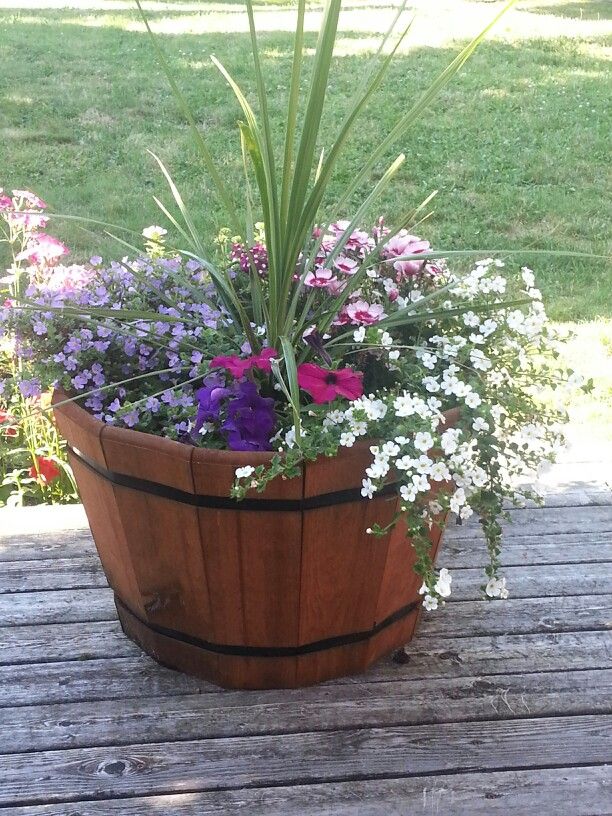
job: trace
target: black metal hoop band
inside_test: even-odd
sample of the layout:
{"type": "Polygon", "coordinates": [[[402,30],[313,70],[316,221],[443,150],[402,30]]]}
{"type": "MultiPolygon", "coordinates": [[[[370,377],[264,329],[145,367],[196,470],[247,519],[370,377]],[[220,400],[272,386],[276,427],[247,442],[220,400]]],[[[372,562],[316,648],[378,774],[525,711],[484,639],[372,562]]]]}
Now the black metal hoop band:
{"type": "MultiPolygon", "coordinates": [[[[284,499],[248,498],[240,500],[234,498],[201,494],[194,494],[156,482],[108,470],[73,447],[68,446],[69,453],[92,471],[113,484],[193,506],[224,510],[236,510],[266,512],[302,512],[342,504],[369,501],[366,497],[362,496],[360,488],[341,490],[301,499],[284,499]]],[[[398,483],[389,483],[375,494],[375,498],[389,496],[397,492],[398,483]]]]}
{"type": "Polygon", "coordinates": [[[273,658],[302,656],[369,640],[391,625],[405,618],[419,606],[420,601],[415,601],[401,608],[370,629],[362,631],[327,638],[297,646],[252,646],[214,643],[158,624],[145,621],[115,594],[115,602],[119,611],[124,610],[142,626],[157,634],[167,637],[212,653],[235,656],[273,658]]]}

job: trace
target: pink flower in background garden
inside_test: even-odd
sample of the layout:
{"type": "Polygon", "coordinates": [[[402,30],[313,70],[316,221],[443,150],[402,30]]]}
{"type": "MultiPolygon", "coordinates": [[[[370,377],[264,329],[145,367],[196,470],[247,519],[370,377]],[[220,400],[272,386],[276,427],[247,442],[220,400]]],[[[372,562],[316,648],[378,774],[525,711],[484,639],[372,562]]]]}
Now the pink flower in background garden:
{"type": "Polygon", "coordinates": [[[5,194],[2,188],[0,188],[0,210],[12,208],[13,204],[11,197],[5,194]]]}
{"type": "Polygon", "coordinates": [[[304,286],[317,287],[324,288],[329,286],[337,280],[332,271],[325,268],[317,269],[313,272],[308,272],[304,279],[304,286]]]}
{"type": "Polygon", "coordinates": [[[40,233],[35,235],[30,239],[26,248],[16,256],[16,260],[28,260],[33,264],[47,264],[51,265],[56,262],[61,256],[69,253],[69,249],[60,241],[54,237],[44,233],[40,233]]]}
{"type": "Polygon", "coordinates": [[[238,379],[244,376],[247,370],[254,368],[261,370],[267,373],[271,373],[271,360],[279,356],[278,352],[274,349],[269,348],[263,349],[260,354],[251,356],[247,358],[241,358],[236,355],[221,355],[212,359],[210,363],[210,368],[225,368],[234,378],[238,379]]]}
{"type": "Polygon", "coordinates": [[[16,204],[27,205],[28,208],[37,209],[47,209],[47,204],[35,194],[29,191],[19,190],[13,190],[12,193],[16,204]]]}
{"type": "MultiPolygon", "coordinates": [[[[408,234],[406,230],[402,230],[385,244],[381,254],[383,258],[388,259],[405,255],[419,254],[431,251],[430,242],[422,240],[415,236],[408,234]]],[[[399,276],[406,277],[418,274],[421,270],[423,266],[423,261],[412,260],[398,261],[393,262],[393,266],[399,276]]]]}
{"type": "Polygon", "coordinates": [[[298,366],[298,383],[301,388],[311,395],[315,404],[320,404],[333,401],[337,396],[342,396],[353,401],[363,395],[362,373],[347,367],[340,369],[332,370],[323,368],[311,363],[305,363],[298,366]]]}
{"type": "Polygon", "coordinates": [[[382,305],[378,304],[369,304],[361,299],[346,306],[346,313],[350,322],[356,325],[371,325],[378,322],[386,316],[382,305]]]}
{"type": "Polygon", "coordinates": [[[12,415],[0,408],[0,433],[7,437],[16,437],[18,432],[16,427],[17,419],[12,415]]]}
{"type": "Polygon", "coordinates": [[[41,484],[46,486],[60,476],[60,470],[54,460],[41,456],[36,456],[36,466],[32,466],[29,471],[30,477],[35,479],[41,484]]]}
{"type": "Polygon", "coordinates": [[[349,275],[353,275],[358,270],[359,262],[353,259],[344,256],[340,256],[334,261],[334,265],[339,271],[349,275]]]}

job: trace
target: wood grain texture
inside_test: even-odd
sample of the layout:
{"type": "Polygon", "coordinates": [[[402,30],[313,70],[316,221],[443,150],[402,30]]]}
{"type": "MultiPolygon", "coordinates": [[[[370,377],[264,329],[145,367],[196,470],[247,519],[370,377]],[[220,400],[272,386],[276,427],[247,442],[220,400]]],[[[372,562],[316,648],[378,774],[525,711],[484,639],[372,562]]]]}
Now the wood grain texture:
{"type": "Polygon", "coordinates": [[[9,807],[3,812],[8,816],[155,816],[227,816],[235,814],[242,816],[440,816],[529,816],[536,805],[539,816],[569,816],[568,803],[571,803],[571,816],[609,816],[611,791],[609,767],[596,766],[557,769],[537,769],[483,773],[447,774],[396,779],[362,780],[322,784],[308,784],[263,788],[139,797],[127,799],[82,802],[73,804],[9,807]]]}
{"type": "Polygon", "coordinates": [[[0,711],[0,724],[12,737],[3,752],[14,753],[78,747],[200,740],[223,737],[289,733],[326,731],[348,728],[382,727],[431,723],[504,720],[550,716],[562,711],[567,715],[609,713],[612,709],[612,669],[549,673],[543,689],[541,674],[511,674],[458,678],[428,678],[376,683],[347,683],[330,686],[316,686],[303,690],[264,691],[256,695],[243,691],[185,694],[169,697],[122,698],[99,701],[95,706],[88,702],[49,704],[0,711]]]}
{"type": "MultiPolygon", "coordinates": [[[[610,633],[604,632],[554,633],[531,635],[509,635],[470,638],[418,637],[407,646],[405,663],[398,664],[389,659],[379,662],[357,678],[339,678],[327,684],[326,689],[339,684],[415,681],[427,678],[456,678],[489,674],[552,672],[556,671],[612,668],[612,651],[609,647],[610,633]]],[[[115,698],[125,699],[213,692],[215,687],[199,679],[161,668],[144,655],[115,657],[42,663],[18,663],[0,668],[0,707],[86,700],[93,701],[115,698]]]]}
{"type": "Polygon", "coordinates": [[[0,756],[0,805],[79,801],[94,788],[98,798],[202,790],[219,790],[253,786],[382,777],[406,777],[443,772],[452,766],[455,771],[493,771],[545,766],[553,767],[578,763],[587,765],[611,759],[612,715],[513,720],[511,730],[504,722],[448,723],[417,726],[359,729],[286,735],[238,737],[171,743],[137,744],[126,746],[70,749],[32,754],[7,754],[0,756]]]}

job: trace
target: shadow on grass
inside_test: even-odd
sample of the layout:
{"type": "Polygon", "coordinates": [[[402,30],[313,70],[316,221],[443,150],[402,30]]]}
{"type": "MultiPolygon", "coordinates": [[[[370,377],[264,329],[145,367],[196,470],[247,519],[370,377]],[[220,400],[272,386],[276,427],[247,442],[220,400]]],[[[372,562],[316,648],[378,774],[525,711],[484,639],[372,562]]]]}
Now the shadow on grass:
{"type": "Polygon", "coordinates": [[[544,6],[528,7],[524,9],[527,12],[551,16],[556,16],[590,20],[607,20],[612,19],[612,0],[572,0],[569,2],[563,2],[548,6],[544,6]]]}
{"type": "MultiPolygon", "coordinates": [[[[376,212],[395,213],[423,200],[432,189],[439,189],[435,217],[422,229],[438,247],[518,248],[603,252],[608,217],[601,179],[606,177],[609,125],[604,81],[608,67],[604,59],[581,50],[577,42],[533,39],[515,46],[498,40],[484,43],[471,61],[372,174],[376,179],[401,149],[408,159],[393,188],[377,203],[376,212]]],[[[36,24],[15,17],[0,26],[4,59],[12,68],[0,77],[0,124],[5,186],[32,187],[59,212],[87,215],[138,230],[161,219],[151,196],[160,195],[170,204],[162,179],[145,150],[155,150],[168,165],[203,234],[212,235],[226,222],[193,150],[189,135],[144,34],[119,28],[62,23],[61,15],[44,14],[36,24]]],[[[215,53],[251,98],[255,98],[248,34],[163,35],[168,58],[238,204],[243,184],[236,122],[241,117],[237,103],[207,56],[215,53]]],[[[387,81],[363,117],[335,175],[327,203],[333,202],[362,166],[365,157],[456,54],[458,49],[418,48],[394,60],[387,81]]],[[[580,317],[612,313],[604,272],[580,261],[537,260],[556,317],[580,317]]],[[[289,32],[263,32],[260,39],[270,98],[270,111],[276,147],[281,148],[293,40],[289,32]]],[[[321,136],[321,146],[331,143],[368,56],[335,57],[321,136]]],[[[63,222],[57,229],[79,259],[100,253],[118,256],[126,251],[63,222]]],[[[308,32],[305,43],[312,49],[317,35],[308,32]]],[[[342,39],[362,38],[359,32],[344,33],[342,39]]],[[[307,57],[305,75],[313,62],[307,57]]]]}

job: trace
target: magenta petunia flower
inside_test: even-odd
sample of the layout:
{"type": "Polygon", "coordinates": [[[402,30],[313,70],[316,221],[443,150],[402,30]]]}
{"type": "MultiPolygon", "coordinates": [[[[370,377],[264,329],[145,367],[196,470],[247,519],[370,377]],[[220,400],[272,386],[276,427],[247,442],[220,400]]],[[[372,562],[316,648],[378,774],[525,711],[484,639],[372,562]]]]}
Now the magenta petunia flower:
{"type": "Polygon", "coordinates": [[[210,368],[225,368],[234,378],[238,379],[244,376],[247,370],[254,368],[261,370],[267,373],[271,373],[271,360],[280,356],[275,349],[267,348],[262,350],[260,354],[251,356],[247,358],[241,358],[236,355],[221,355],[212,359],[210,363],[210,368]]]}
{"type": "Polygon", "coordinates": [[[319,404],[333,401],[338,395],[351,400],[356,399],[363,395],[362,373],[347,367],[340,369],[332,370],[323,368],[311,363],[305,363],[298,366],[298,383],[301,388],[312,396],[314,403],[319,404]]]}

